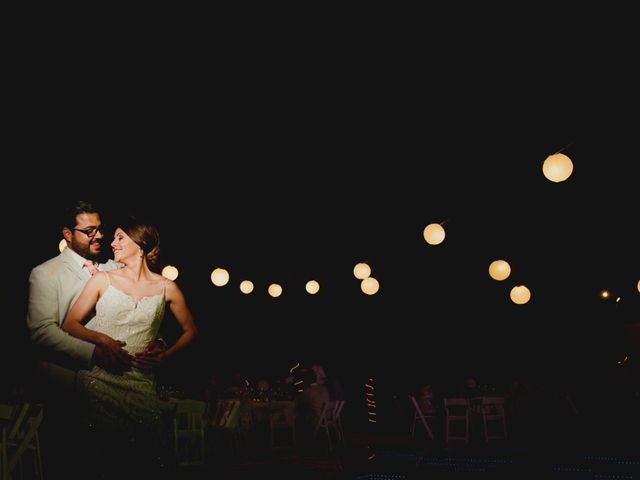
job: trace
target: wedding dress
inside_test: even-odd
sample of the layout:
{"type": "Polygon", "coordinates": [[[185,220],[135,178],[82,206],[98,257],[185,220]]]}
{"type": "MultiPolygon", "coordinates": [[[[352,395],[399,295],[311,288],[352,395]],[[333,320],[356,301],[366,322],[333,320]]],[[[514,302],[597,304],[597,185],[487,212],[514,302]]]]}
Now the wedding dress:
{"type": "MultiPolygon", "coordinates": [[[[170,404],[159,399],[157,395],[155,377],[153,372],[135,369],[119,374],[112,374],[95,365],[91,370],[81,370],[78,375],[78,388],[85,401],[87,408],[86,414],[90,429],[94,430],[100,436],[107,435],[111,440],[125,443],[134,448],[142,446],[153,451],[166,442],[168,433],[167,423],[170,413],[170,404]]],[[[157,336],[165,311],[165,285],[157,295],[145,296],[137,300],[112,285],[108,272],[109,285],[96,304],[96,315],[86,324],[87,328],[107,334],[114,339],[127,342],[123,348],[133,355],[142,351],[157,336]]]]}

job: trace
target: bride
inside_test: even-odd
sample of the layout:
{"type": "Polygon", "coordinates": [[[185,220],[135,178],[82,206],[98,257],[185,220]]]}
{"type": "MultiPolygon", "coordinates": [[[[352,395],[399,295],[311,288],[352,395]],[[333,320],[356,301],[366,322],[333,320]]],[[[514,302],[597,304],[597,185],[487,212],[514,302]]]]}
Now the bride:
{"type": "Polygon", "coordinates": [[[158,258],[160,239],[156,226],[131,219],[116,229],[112,246],[115,261],[123,264],[124,268],[108,272],[99,272],[92,276],[65,319],[62,328],[75,337],[100,345],[110,356],[133,356],[133,369],[116,374],[108,372],[97,366],[79,373],[78,388],[86,402],[89,427],[96,432],[95,438],[109,439],[109,444],[121,445],[129,452],[141,447],[157,458],[158,439],[166,438],[168,431],[166,424],[169,404],[158,399],[154,374],[149,368],[149,357],[145,355],[145,347],[156,338],[167,306],[183,331],[176,342],[159,356],[154,363],[163,364],[192,342],[196,335],[196,328],[183,294],[177,284],[150,270],[158,258]],[[95,315],[88,323],[83,322],[95,309],[95,315]]]}

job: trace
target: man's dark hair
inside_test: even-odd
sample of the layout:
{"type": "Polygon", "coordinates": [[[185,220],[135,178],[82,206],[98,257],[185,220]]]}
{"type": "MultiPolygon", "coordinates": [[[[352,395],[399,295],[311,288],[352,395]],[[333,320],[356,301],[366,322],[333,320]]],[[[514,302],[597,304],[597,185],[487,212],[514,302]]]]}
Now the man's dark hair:
{"type": "Polygon", "coordinates": [[[73,204],[68,206],[64,211],[64,215],[62,219],[62,225],[67,227],[71,229],[75,227],[76,223],[76,216],[83,213],[99,213],[98,209],[94,203],[80,200],[78,200],[73,204]]]}

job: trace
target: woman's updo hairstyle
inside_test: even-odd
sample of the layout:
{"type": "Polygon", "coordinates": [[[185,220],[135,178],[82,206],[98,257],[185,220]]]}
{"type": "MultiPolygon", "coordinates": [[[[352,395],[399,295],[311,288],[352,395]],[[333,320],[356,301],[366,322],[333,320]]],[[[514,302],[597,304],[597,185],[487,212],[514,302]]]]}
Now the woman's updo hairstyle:
{"type": "Polygon", "coordinates": [[[133,216],[128,216],[121,227],[124,232],[141,248],[147,260],[149,267],[153,269],[157,265],[160,252],[160,237],[156,226],[150,223],[139,220],[133,216]]]}

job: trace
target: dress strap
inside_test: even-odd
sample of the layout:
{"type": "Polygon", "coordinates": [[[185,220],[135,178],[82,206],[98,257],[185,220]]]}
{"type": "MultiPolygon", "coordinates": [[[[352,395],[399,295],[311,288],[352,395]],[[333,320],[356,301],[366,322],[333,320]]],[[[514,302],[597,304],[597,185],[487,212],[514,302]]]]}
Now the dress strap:
{"type": "Polygon", "coordinates": [[[111,284],[110,276],[108,271],[107,271],[102,272],[107,276],[108,282],[109,287],[111,284]]]}

